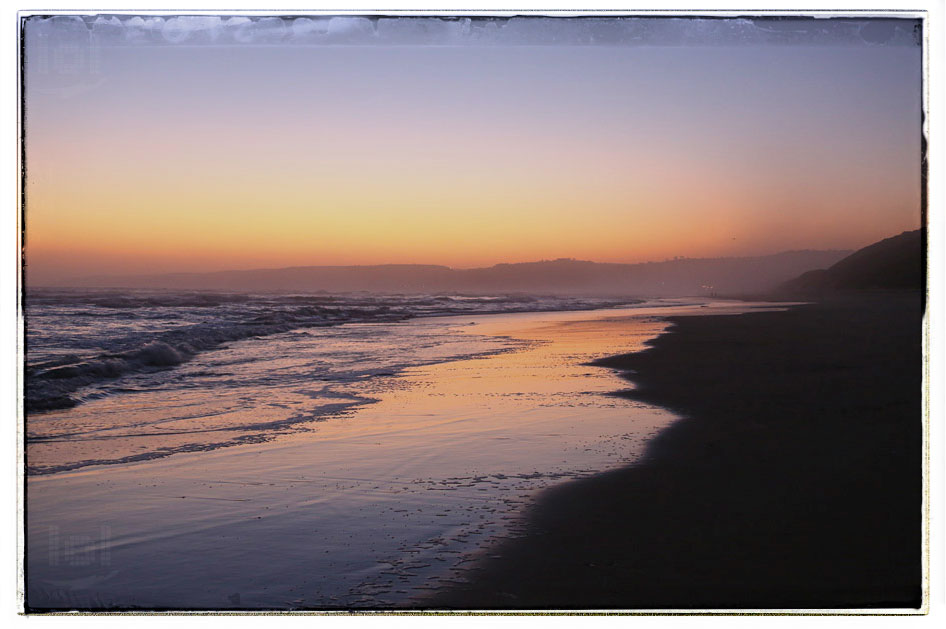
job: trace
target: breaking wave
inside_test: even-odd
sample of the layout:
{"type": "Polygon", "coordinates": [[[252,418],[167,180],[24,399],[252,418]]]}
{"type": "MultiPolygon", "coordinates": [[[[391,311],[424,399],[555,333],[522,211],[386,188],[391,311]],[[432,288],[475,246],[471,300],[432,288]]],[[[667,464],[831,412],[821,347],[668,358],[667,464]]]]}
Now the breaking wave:
{"type": "Polygon", "coordinates": [[[528,295],[476,296],[457,295],[389,296],[356,293],[343,295],[319,294],[266,295],[200,292],[37,290],[26,295],[27,330],[26,411],[32,413],[72,407],[84,401],[83,388],[130,374],[169,369],[186,362],[199,353],[218,349],[227,343],[287,332],[295,329],[356,323],[390,323],[420,316],[593,309],[638,303],[634,300],[540,297],[528,295]]]}

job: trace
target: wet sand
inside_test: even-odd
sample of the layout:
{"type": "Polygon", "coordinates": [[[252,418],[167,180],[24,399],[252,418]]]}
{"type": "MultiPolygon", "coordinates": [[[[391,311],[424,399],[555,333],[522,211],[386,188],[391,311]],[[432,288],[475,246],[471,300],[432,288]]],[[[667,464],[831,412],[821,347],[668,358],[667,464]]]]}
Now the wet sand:
{"type": "Polygon", "coordinates": [[[671,318],[674,328],[654,341],[649,351],[605,359],[597,363],[622,371],[637,387],[620,395],[673,410],[683,417],[653,440],[639,464],[547,489],[527,512],[526,536],[493,545],[467,573],[472,582],[442,591],[425,603],[437,609],[592,609],[915,608],[921,604],[922,411],[921,296],[890,293],[834,299],[785,311],[725,316],[671,318]]]}
{"type": "Polygon", "coordinates": [[[157,459],[91,467],[29,477],[27,500],[27,603],[39,609],[325,609],[412,607],[468,564],[468,556],[493,537],[519,535],[518,512],[543,488],[625,466],[638,458],[651,438],[677,418],[668,411],[609,394],[623,384],[615,371],[586,364],[616,351],[636,352],[666,327],[666,314],[743,311],[753,305],[721,301],[702,306],[666,300],[661,307],[583,312],[533,313],[432,319],[401,323],[422,335],[429,326],[459,327],[475,339],[515,338],[519,350],[407,369],[372,391],[375,401],[313,423],[310,431],[278,436],[270,442],[175,454],[157,459]]]}

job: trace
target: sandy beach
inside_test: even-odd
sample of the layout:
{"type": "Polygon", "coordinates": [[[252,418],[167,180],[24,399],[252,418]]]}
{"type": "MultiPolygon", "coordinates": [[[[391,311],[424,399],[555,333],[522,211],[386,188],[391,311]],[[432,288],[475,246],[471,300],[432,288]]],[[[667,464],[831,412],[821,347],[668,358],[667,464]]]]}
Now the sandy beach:
{"type": "MultiPolygon", "coordinates": [[[[670,299],[642,308],[433,318],[396,324],[409,340],[441,330],[462,330],[471,340],[505,339],[511,351],[411,368],[370,388],[370,399],[335,416],[321,416],[304,431],[277,436],[270,441],[30,476],[27,499],[27,601],[34,609],[312,609],[416,607],[444,585],[465,583],[462,567],[490,540],[522,535],[520,512],[542,489],[634,463],[649,441],[677,418],[667,410],[613,394],[627,385],[614,370],[588,364],[616,351],[636,352],[667,327],[665,315],[740,312],[760,305],[721,301],[704,304],[670,299]]],[[[138,411],[147,419],[156,412],[157,392],[88,402],[77,417],[90,417],[119,403],[130,424],[138,411]]],[[[300,397],[281,388],[272,393],[280,400],[300,397]]]]}
{"type": "Polygon", "coordinates": [[[673,410],[684,418],[652,440],[643,458],[635,465],[552,488],[543,493],[528,513],[525,537],[491,546],[467,572],[471,583],[443,591],[426,602],[433,608],[508,609],[913,608],[921,602],[922,411],[921,297],[917,293],[875,292],[795,307],[787,311],[724,316],[671,318],[673,330],[659,337],[647,352],[615,356],[596,363],[621,371],[636,387],[620,395],[673,410]]]}

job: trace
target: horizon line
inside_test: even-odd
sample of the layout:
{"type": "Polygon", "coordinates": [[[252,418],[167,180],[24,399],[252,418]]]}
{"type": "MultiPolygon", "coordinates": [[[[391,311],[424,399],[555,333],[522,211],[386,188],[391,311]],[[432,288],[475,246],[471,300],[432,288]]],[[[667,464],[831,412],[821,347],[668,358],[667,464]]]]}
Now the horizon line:
{"type": "MultiPolygon", "coordinates": [[[[470,271],[491,269],[496,267],[567,262],[608,266],[631,266],[691,261],[726,260],[739,260],[770,257],[795,253],[810,252],[836,252],[849,253],[858,250],[853,248],[808,248],[783,250],[765,254],[733,256],[706,256],[696,257],[683,255],[664,259],[635,262],[605,262],[566,257],[514,262],[497,262],[492,264],[468,267],[459,267],[442,264],[413,262],[408,263],[344,264],[316,264],[269,267],[236,268],[200,271],[164,271],[149,273],[125,273],[87,274],[68,276],[59,281],[117,278],[149,278],[169,276],[185,276],[272,271],[283,271],[301,269],[363,269],[389,267],[419,267],[436,268],[451,271],[470,271]]],[[[36,285],[40,287],[60,287],[49,283],[36,285]]],[[[24,275],[29,276],[29,265],[24,265],[24,275]]]]}

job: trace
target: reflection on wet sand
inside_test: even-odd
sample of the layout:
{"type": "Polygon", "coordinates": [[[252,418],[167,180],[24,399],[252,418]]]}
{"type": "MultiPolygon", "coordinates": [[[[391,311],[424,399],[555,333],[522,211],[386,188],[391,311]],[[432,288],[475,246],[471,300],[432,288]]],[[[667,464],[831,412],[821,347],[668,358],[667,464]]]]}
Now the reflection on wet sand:
{"type": "MultiPolygon", "coordinates": [[[[38,607],[305,608],[404,606],[437,586],[461,577],[455,572],[487,538],[517,534],[520,508],[543,487],[633,462],[650,437],[674,419],[669,413],[608,394],[628,384],[609,370],[587,366],[589,359],[638,350],[666,326],[658,315],[701,311],[697,305],[660,308],[439,319],[435,323],[481,335],[514,337],[522,346],[518,351],[408,369],[371,404],[319,423],[314,432],[290,434],[267,443],[176,455],[157,460],[89,468],[30,479],[28,501],[29,552],[28,556],[29,604],[38,607]]],[[[716,311],[731,307],[721,302],[709,309],[716,311]]]]}

